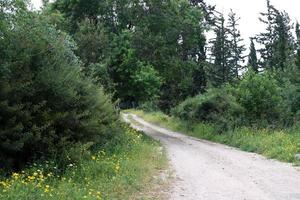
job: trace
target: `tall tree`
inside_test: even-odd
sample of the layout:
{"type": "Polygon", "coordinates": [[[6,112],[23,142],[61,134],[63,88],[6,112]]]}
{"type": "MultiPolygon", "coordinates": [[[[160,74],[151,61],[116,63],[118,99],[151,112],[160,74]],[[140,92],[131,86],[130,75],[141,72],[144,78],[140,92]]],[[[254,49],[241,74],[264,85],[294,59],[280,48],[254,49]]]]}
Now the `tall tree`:
{"type": "Polygon", "coordinates": [[[266,69],[269,68],[273,69],[274,65],[272,59],[274,55],[273,43],[274,43],[275,38],[274,27],[273,27],[275,23],[276,13],[277,12],[274,8],[270,3],[270,0],[267,0],[267,12],[263,13],[260,13],[261,17],[259,17],[259,20],[266,25],[266,31],[257,35],[257,42],[263,47],[257,51],[260,53],[261,61],[262,68],[266,69]]]}
{"type": "Polygon", "coordinates": [[[239,22],[240,18],[236,16],[236,13],[235,13],[231,10],[228,17],[228,23],[227,27],[229,38],[229,45],[230,55],[228,59],[230,72],[231,76],[230,78],[232,82],[233,81],[239,80],[239,76],[240,72],[244,69],[243,65],[245,56],[244,57],[245,45],[241,43],[243,43],[243,39],[242,39],[240,31],[238,30],[239,22]]]}
{"type": "Polygon", "coordinates": [[[277,33],[277,37],[275,42],[274,45],[276,50],[275,51],[275,61],[278,65],[275,65],[276,69],[283,71],[291,64],[292,64],[292,60],[294,52],[294,39],[291,31],[293,28],[289,15],[285,12],[281,12],[277,14],[276,21],[275,32],[277,33]]]}
{"type": "MultiPolygon", "coordinates": [[[[86,66],[98,67],[102,66],[100,71],[110,75],[111,80],[120,80],[118,72],[122,71],[127,64],[127,60],[119,60],[120,51],[125,52],[123,55],[128,55],[133,64],[127,69],[140,71],[139,66],[152,66],[164,80],[161,89],[160,106],[167,109],[173,106],[188,96],[196,94],[202,91],[206,85],[205,72],[204,68],[205,62],[205,48],[206,40],[204,32],[208,27],[203,10],[209,7],[202,1],[194,2],[187,0],[170,0],[166,1],[148,0],[143,1],[131,0],[118,1],[116,0],[107,0],[103,1],[93,0],[57,0],[52,8],[60,10],[63,14],[71,23],[73,28],[71,32],[79,43],[77,53],[84,61],[86,66]],[[121,40],[124,33],[130,34],[130,40],[120,42],[116,44],[115,41],[121,40]],[[88,22],[88,25],[82,21],[88,22]],[[122,44],[126,44],[129,42],[128,46],[122,44]],[[140,65],[137,63],[144,63],[140,65]]],[[[127,94],[121,93],[130,90],[121,90],[119,83],[113,83],[116,87],[116,98],[127,99],[141,99],[139,98],[129,98],[127,94]]]]}
{"type": "Polygon", "coordinates": [[[274,7],[270,2],[270,0],[267,0],[267,13],[261,13],[260,21],[266,25],[266,32],[258,34],[256,38],[258,43],[263,47],[258,50],[260,54],[261,60],[262,69],[279,70],[283,71],[288,65],[290,59],[293,54],[293,38],[291,32],[292,27],[289,16],[286,12],[281,12],[274,7]]]}
{"type": "Polygon", "coordinates": [[[251,39],[250,48],[250,52],[248,58],[248,67],[252,69],[255,73],[258,73],[259,71],[259,67],[258,62],[257,53],[253,39],[252,37],[251,39]]]}
{"type": "Polygon", "coordinates": [[[209,71],[210,71],[210,80],[213,86],[220,86],[229,81],[230,75],[230,70],[228,60],[230,56],[229,41],[228,34],[228,30],[225,26],[225,20],[223,14],[219,14],[218,18],[216,18],[214,28],[215,38],[214,38],[210,41],[212,45],[211,56],[213,63],[209,71]]]}

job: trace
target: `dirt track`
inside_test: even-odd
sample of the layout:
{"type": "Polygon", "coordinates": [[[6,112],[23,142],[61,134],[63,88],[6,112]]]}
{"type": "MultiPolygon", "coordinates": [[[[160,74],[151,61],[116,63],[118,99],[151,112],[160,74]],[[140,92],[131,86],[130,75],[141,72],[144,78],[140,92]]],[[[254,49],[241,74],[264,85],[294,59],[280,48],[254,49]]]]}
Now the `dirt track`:
{"type": "Polygon", "coordinates": [[[244,152],[227,146],[197,139],[156,126],[145,121],[135,115],[130,115],[124,114],[123,117],[126,121],[131,123],[134,128],[141,130],[150,136],[160,141],[165,145],[171,165],[175,172],[176,180],[173,184],[169,195],[171,200],[268,200],[300,200],[300,170],[288,164],[272,160],[267,159],[257,154],[244,152]]]}

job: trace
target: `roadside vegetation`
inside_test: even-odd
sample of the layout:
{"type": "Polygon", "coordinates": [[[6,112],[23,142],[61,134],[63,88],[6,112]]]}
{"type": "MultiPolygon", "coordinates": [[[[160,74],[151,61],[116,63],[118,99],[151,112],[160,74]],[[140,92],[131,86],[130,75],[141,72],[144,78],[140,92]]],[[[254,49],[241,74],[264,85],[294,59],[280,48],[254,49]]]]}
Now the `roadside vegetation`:
{"type": "Polygon", "coordinates": [[[45,199],[137,199],[139,194],[147,193],[151,189],[153,176],[161,169],[166,167],[166,159],[164,153],[159,150],[160,144],[155,142],[125,125],[120,119],[116,103],[111,98],[110,94],[104,92],[103,86],[93,77],[83,73],[83,63],[75,53],[76,44],[70,35],[63,31],[57,29],[50,15],[29,10],[27,1],[0,0],[0,137],[0,199],[6,200],[45,199]]]}
{"type": "MultiPolygon", "coordinates": [[[[0,199],[6,200],[25,199],[54,199],[68,200],[81,199],[88,199],[92,200],[103,199],[140,199],[141,195],[148,196],[150,200],[152,197],[146,194],[151,192],[157,182],[154,183],[153,176],[158,174],[158,170],[166,169],[166,160],[164,152],[161,151],[160,145],[142,134],[124,125],[125,134],[119,140],[107,145],[103,150],[96,149],[88,154],[86,151],[76,152],[72,152],[78,157],[77,162],[70,162],[63,172],[55,160],[43,161],[35,163],[21,171],[12,172],[9,177],[2,177],[0,180],[0,199]]],[[[165,185],[162,181],[160,184],[165,185]]]]}
{"type": "Polygon", "coordinates": [[[175,131],[179,131],[187,134],[196,137],[226,144],[252,152],[256,152],[281,161],[292,162],[299,164],[299,159],[296,155],[300,153],[299,94],[299,75],[296,79],[292,78],[295,74],[299,74],[299,69],[289,69],[293,75],[273,72],[257,73],[250,69],[237,84],[227,84],[217,88],[210,88],[203,94],[188,98],[169,111],[168,115],[158,111],[156,107],[146,106],[140,108],[147,112],[138,111],[137,113],[149,121],[171,129],[175,131]]]}
{"type": "Polygon", "coordinates": [[[221,133],[219,131],[215,124],[207,123],[195,123],[177,118],[178,117],[169,116],[161,112],[147,112],[140,110],[128,110],[128,112],[138,115],[147,121],[174,131],[180,132],[196,138],[208,140],[239,148],[245,151],[258,153],[272,159],[276,159],[280,161],[291,162],[298,165],[300,164],[299,160],[294,157],[300,152],[300,126],[296,125],[288,129],[283,130],[257,129],[246,127],[237,128],[237,129],[221,133]]]}

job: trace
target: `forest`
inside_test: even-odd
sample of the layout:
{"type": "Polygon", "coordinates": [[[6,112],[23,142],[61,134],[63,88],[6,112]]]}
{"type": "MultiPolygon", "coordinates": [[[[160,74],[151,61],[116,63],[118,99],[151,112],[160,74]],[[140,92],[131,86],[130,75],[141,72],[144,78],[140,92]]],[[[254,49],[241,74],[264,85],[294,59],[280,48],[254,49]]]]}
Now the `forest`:
{"type": "MultiPolygon", "coordinates": [[[[239,29],[240,18],[233,10],[226,16],[204,0],[68,0],[44,1],[41,10],[33,10],[29,0],[0,0],[0,199],[84,199],[118,199],[122,196],[126,199],[134,199],[127,192],[136,192],[147,181],[143,174],[145,170],[153,173],[154,166],[165,167],[164,158],[154,150],[159,144],[124,124],[120,118],[120,111],[127,109],[136,109],[165,118],[171,118],[191,132],[199,124],[210,128],[208,139],[240,147],[243,142],[235,143],[232,135],[246,129],[252,135],[262,136],[264,132],[272,138],[279,130],[289,141],[290,151],[274,152],[274,157],[284,161],[295,162],[294,155],[300,152],[300,24],[291,19],[288,13],[275,7],[270,0],[266,0],[266,6],[258,17],[265,28],[264,32],[259,32],[248,40],[251,46],[247,47],[239,29]],[[89,181],[91,186],[90,191],[85,187],[89,181]],[[212,32],[214,37],[208,37],[208,32],[212,32]],[[95,179],[95,171],[101,172],[95,179]]],[[[260,152],[259,147],[251,147],[251,151],[260,152]]],[[[271,141],[268,146],[275,146],[271,141]]]]}

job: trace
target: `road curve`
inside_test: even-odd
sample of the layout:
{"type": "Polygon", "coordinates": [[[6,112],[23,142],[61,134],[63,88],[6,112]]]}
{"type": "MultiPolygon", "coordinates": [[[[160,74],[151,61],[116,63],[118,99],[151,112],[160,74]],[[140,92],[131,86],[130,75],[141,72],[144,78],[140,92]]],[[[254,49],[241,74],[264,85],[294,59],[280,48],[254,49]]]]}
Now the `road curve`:
{"type": "Polygon", "coordinates": [[[147,122],[133,114],[123,114],[123,119],[129,123],[135,128],[141,130],[155,139],[160,141],[166,148],[171,166],[174,170],[176,179],[170,190],[170,199],[173,200],[300,200],[300,169],[289,164],[267,159],[257,154],[245,152],[223,145],[197,139],[175,132],[154,125],[147,122]]]}

